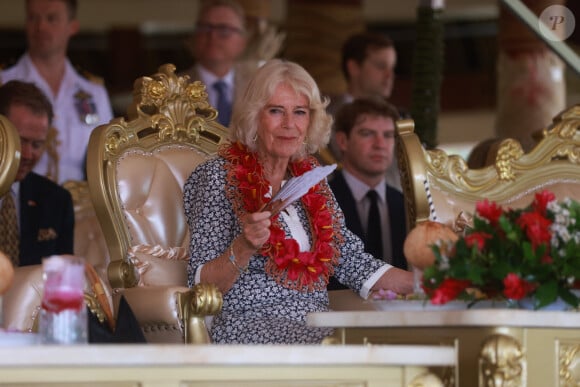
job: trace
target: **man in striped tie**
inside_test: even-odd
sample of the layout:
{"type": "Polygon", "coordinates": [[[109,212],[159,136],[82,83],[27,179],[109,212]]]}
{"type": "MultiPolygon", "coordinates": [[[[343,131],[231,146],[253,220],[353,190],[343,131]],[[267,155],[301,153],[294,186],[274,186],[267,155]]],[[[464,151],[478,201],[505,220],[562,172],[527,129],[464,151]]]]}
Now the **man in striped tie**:
{"type": "Polygon", "coordinates": [[[9,229],[0,234],[0,250],[10,253],[14,266],[22,266],[42,263],[42,257],[58,254],[73,254],[74,212],[71,195],[67,190],[43,176],[37,174],[31,171],[44,153],[49,129],[53,116],[53,110],[50,102],[40,89],[31,83],[19,81],[9,81],[0,87],[0,113],[8,118],[19,132],[21,145],[21,158],[16,180],[12,185],[9,193],[1,199],[0,209],[4,208],[2,217],[6,217],[3,222],[9,229]]]}

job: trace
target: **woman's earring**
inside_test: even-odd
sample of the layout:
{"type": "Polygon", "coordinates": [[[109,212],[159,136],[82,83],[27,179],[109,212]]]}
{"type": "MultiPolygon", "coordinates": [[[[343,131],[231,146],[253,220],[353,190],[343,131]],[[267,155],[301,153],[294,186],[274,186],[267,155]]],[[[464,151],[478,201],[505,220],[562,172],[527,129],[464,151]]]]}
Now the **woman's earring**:
{"type": "Polygon", "coordinates": [[[256,143],[258,135],[257,137],[257,132],[252,139],[252,142],[255,143],[256,143]]]}

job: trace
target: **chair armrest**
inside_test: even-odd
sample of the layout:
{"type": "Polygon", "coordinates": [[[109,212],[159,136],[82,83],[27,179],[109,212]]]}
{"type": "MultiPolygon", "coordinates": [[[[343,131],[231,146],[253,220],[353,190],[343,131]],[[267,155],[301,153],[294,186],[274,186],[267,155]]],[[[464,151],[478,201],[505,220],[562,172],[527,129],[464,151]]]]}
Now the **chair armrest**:
{"type": "Polygon", "coordinates": [[[42,264],[19,267],[15,269],[12,285],[2,297],[2,311],[0,311],[4,328],[11,330],[16,330],[28,332],[37,332],[38,320],[43,291],[42,264]]]}
{"type": "Polygon", "coordinates": [[[205,317],[214,315],[221,310],[222,302],[221,294],[214,285],[199,284],[191,288],[180,286],[149,286],[120,289],[116,290],[116,302],[121,295],[124,295],[140,325],[148,342],[153,343],[176,343],[207,344],[211,342],[205,322],[205,317]]]}

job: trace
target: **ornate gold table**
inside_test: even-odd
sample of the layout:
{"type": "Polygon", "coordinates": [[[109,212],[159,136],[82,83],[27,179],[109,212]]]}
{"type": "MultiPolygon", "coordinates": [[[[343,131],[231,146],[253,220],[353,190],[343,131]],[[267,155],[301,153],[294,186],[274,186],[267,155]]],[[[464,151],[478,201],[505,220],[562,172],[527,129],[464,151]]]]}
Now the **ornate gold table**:
{"type": "Polygon", "coordinates": [[[459,359],[458,376],[444,370],[438,370],[446,385],[464,387],[485,386],[519,386],[535,387],[580,386],[580,312],[537,311],[510,309],[450,309],[425,306],[422,301],[366,302],[350,290],[331,292],[331,306],[335,311],[309,314],[307,321],[310,326],[336,327],[339,339],[346,344],[362,343],[379,344],[402,344],[457,345],[459,359]]]}

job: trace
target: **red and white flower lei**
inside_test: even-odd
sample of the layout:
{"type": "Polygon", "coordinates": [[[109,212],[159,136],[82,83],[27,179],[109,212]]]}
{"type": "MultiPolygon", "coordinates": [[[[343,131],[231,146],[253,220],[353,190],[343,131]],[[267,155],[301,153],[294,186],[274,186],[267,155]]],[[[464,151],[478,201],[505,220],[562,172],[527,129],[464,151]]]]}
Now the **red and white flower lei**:
{"type": "MultiPolygon", "coordinates": [[[[328,206],[330,194],[328,185],[319,183],[313,187],[300,199],[307,213],[313,238],[312,249],[308,251],[301,251],[298,242],[292,238],[287,238],[279,220],[279,215],[274,215],[270,229],[270,237],[259,252],[264,256],[269,257],[265,266],[267,273],[279,283],[289,288],[301,290],[320,290],[325,288],[338,260],[339,253],[336,246],[342,239],[338,218],[328,206]]],[[[242,143],[234,143],[220,149],[220,155],[226,159],[227,177],[226,194],[233,204],[234,210],[239,217],[244,214],[258,211],[272,199],[268,195],[271,185],[264,177],[263,169],[256,153],[250,152],[242,143]]],[[[289,163],[289,170],[294,176],[298,176],[314,168],[318,163],[313,157],[289,163]]]]}

